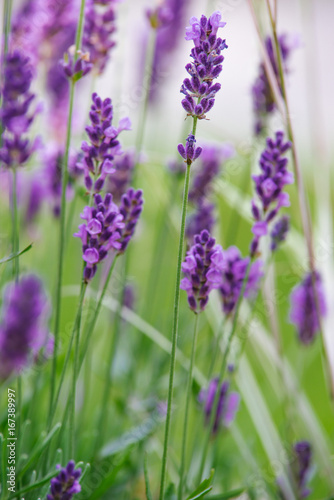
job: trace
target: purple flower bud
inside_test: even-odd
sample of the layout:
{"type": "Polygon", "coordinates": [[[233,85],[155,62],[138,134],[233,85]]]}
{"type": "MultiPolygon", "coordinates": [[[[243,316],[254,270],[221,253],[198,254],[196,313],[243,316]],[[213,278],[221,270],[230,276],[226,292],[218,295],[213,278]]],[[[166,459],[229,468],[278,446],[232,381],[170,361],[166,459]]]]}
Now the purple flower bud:
{"type": "MultiPolygon", "coordinates": [[[[74,494],[78,493],[82,490],[78,480],[81,475],[81,469],[79,468],[75,470],[75,464],[72,459],[65,468],[61,469],[58,475],[50,481],[50,494],[47,495],[47,500],[71,500],[74,494]]],[[[57,466],[58,469],[61,466],[57,466]]]]}

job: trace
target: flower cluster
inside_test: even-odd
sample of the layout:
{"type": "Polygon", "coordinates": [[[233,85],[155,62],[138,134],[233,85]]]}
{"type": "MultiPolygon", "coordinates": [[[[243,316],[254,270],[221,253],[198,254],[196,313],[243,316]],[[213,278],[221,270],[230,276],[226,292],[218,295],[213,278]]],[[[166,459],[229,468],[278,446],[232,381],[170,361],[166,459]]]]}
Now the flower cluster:
{"type": "Polygon", "coordinates": [[[108,176],[106,182],[106,191],[111,193],[115,201],[119,201],[126,190],[131,183],[132,177],[133,172],[135,164],[135,156],[134,152],[130,151],[116,158],[115,157],[114,166],[115,170],[113,174],[108,176]]]}
{"type": "Polygon", "coordinates": [[[124,226],[121,231],[121,238],[120,243],[121,245],[118,253],[122,253],[126,250],[127,246],[133,235],[141,213],[143,208],[143,203],[144,203],[141,190],[134,190],[133,188],[129,188],[127,192],[122,196],[119,211],[123,218],[123,222],[124,226]]]}
{"type": "Polygon", "coordinates": [[[79,231],[73,235],[82,239],[82,245],[83,259],[86,263],[84,270],[84,278],[86,282],[90,281],[94,276],[97,270],[97,264],[106,258],[110,250],[114,250],[118,254],[124,253],[133,235],[143,207],[142,191],[131,188],[122,196],[121,202],[119,208],[113,201],[113,196],[108,192],[103,199],[100,194],[94,194],[94,207],[86,206],[80,216],[87,223],[79,225],[79,231]]]}
{"type": "Polygon", "coordinates": [[[40,349],[47,344],[49,337],[46,322],[49,308],[47,299],[43,290],[41,281],[35,275],[26,275],[20,279],[17,283],[12,282],[5,287],[4,295],[2,317],[2,321],[0,327],[0,374],[1,378],[6,378],[13,374],[17,374],[21,372],[38,353],[40,349]]]}
{"type": "Polygon", "coordinates": [[[210,279],[215,283],[215,287],[218,288],[221,296],[223,310],[226,315],[231,315],[234,311],[240,295],[249,265],[250,266],[244,292],[245,298],[250,298],[257,292],[260,282],[261,277],[263,276],[262,265],[262,261],[258,260],[250,264],[250,259],[241,257],[240,251],[236,246],[232,246],[223,251],[223,257],[222,266],[217,270],[215,274],[211,273],[210,279]]]}
{"type": "MultiPolygon", "coordinates": [[[[224,381],[221,385],[215,419],[213,429],[213,433],[217,432],[221,424],[227,428],[233,421],[239,406],[240,398],[239,393],[230,391],[230,384],[228,381],[224,381]]],[[[210,420],[218,387],[219,379],[217,377],[211,380],[207,389],[202,389],[199,395],[198,400],[202,405],[203,403],[206,422],[208,424],[210,420]]]]}
{"type": "Polygon", "coordinates": [[[222,164],[233,155],[233,148],[227,144],[221,146],[209,145],[203,148],[200,160],[196,169],[192,185],[189,194],[189,199],[193,204],[195,211],[188,219],[186,231],[187,238],[192,239],[195,234],[199,234],[204,228],[211,232],[215,223],[214,210],[214,205],[207,200],[212,191],[213,184],[220,172],[222,164]]]}
{"type": "Polygon", "coordinates": [[[290,299],[291,303],[290,318],[291,321],[296,327],[300,341],[306,345],[312,342],[320,328],[319,316],[326,316],[326,305],[322,282],[320,274],[316,272],[313,277],[312,273],[307,273],[302,282],[293,289],[290,299]]]}
{"type": "Polygon", "coordinates": [[[275,139],[267,138],[266,147],[261,156],[259,164],[262,171],[260,175],[254,175],[253,178],[257,195],[261,205],[260,209],[253,200],[252,202],[252,213],[255,220],[252,230],[254,237],[251,246],[251,256],[256,254],[261,236],[266,235],[268,231],[268,225],[276,216],[282,206],[289,206],[289,195],[283,191],[285,185],[293,183],[293,174],[287,170],[288,160],[284,155],[289,150],[291,146],[290,142],[284,142],[284,134],[280,130],[276,135],[275,139]]]}
{"type": "Polygon", "coordinates": [[[113,115],[113,109],[111,101],[108,97],[104,101],[94,92],[92,98],[93,103],[89,114],[91,125],[86,127],[86,132],[90,140],[90,145],[84,140],[81,148],[84,154],[83,162],[78,166],[83,167],[84,173],[85,185],[88,191],[96,193],[100,192],[103,188],[107,175],[115,172],[113,161],[115,156],[121,153],[120,144],[118,140],[118,136],[121,131],[130,129],[130,121],[126,118],[121,120],[117,129],[112,125],[113,115]]]}
{"type": "Polygon", "coordinates": [[[35,95],[29,92],[33,77],[33,70],[28,57],[26,57],[20,52],[16,50],[12,53],[8,53],[5,58],[3,83],[2,92],[2,108],[0,114],[3,130],[3,146],[0,150],[0,160],[8,167],[17,167],[25,163],[30,157],[37,146],[37,141],[32,143],[22,135],[27,133],[34,119],[34,114],[29,114],[29,109],[35,95]]]}
{"type": "Polygon", "coordinates": [[[182,105],[189,116],[197,117],[199,119],[205,119],[207,114],[214,105],[216,94],[222,86],[218,83],[213,84],[213,80],[217,78],[222,70],[222,63],[224,59],[222,52],[227,46],[224,40],[216,36],[219,27],[224,27],[226,23],[221,21],[221,13],[218,11],[211,15],[209,19],[204,16],[199,20],[194,17],[190,19],[191,26],[186,29],[186,40],[193,40],[195,47],[192,48],[191,55],[193,62],[186,65],[186,69],[191,77],[185,79],[181,87],[181,92],[186,96],[182,101],[182,105]]]}
{"type": "Polygon", "coordinates": [[[64,57],[60,62],[66,76],[74,81],[77,81],[89,73],[94,65],[90,61],[90,56],[89,52],[83,52],[80,50],[75,51],[75,46],[72,45],[67,52],[64,57]]]}
{"type": "Polygon", "coordinates": [[[193,161],[195,161],[200,155],[202,151],[202,147],[197,147],[195,146],[196,142],[195,136],[193,134],[189,134],[189,135],[186,140],[186,145],[179,144],[177,149],[179,153],[184,160],[187,165],[191,165],[193,161]]]}
{"type": "Polygon", "coordinates": [[[79,231],[73,235],[82,239],[82,245],[83,259],[86,263],[84,270],[84,279],[87,282],[93,278],[97,269],[97,264],[103,260],[111,249],[115,249],[117,251],[121,249],[121,231],[124,227],[123,217],[117,205],[113,203],[111,193],[106,193],[104,201],[99,193],[94,196],[94,207],[86,206],[80,217],[87,223],[79,225],[79,231]]]}
{"type": "MultiPolygon", "coordinates": [[[[252,88],[253,103],[253,107],[255,115],[255,123],[254,130],[256,135],[261,134],[265,128],[267,117],[275,111],[276,107],[274,98],[267,75],[264,63],[262,62],[260,66],[259,74],[252,88]]],[[[271,37],[267,37],[265,40],[265,45],[268,57],[281,92],[282,90],[279,73],[279,68],[275,51],[274,43],[271,37]]],[[[291,54],[292,49],[296,46],[296,43],[292,43],[287,35],[283,34],[278,38],[283,64],[283,68],[284,72],[288,72],[287,64],[291,54]]]]}
{"type": "Polygon", "coordinates": [[[73,460],[68,462],[66,467],[61,469],[59,465],[57,468],[61,470],[55,478],[51,479],[50,486],[50,492],[47,496],[47,500],[71,500],[75,494],[81,492],[81,487],[79,481],[82,472],[80,468],[75,469],[75,464],[73,460]]]}
{"type": "Polygon", "coordinates": [[[209,294],[215,285],[211,282],[210,275],[215,273],[222,267],[222,250],[220,246],[215,244],[215,239],[211,237],[207,230],[203,230],[200,234],[194,237],[194,245],[190,248],[182,265],[182,270],[185,276],[181,281],[180,288],[186,290],[188,297],[188,302],[191,309],[196,313],[204,310],[208,302],[209,294]]]}
{"type": "Polygon", "coordinates": [[[290,220],[289,216],[285,215],[283,215],[277,222],[274,226],[270,234],[271,238],[271,252],[276,251],[280,244],[285,241],[290,227],[290,220]]]}
{"type": "Polygon", "coordinates": [[[115,41],[113,40],[113,36],[116,30],[115,19],[116,19],[115,10],[115,4],[118,0],[113,0],[106,2],[102,2],[98,0],[91,0],[87,3],[85,21],[83,36],[82,46],[90,55],[90,61],[93,66],[96,73],[101,74],[104,70],[109,59],[110,51],[115,45],[115,41]]]}
{"type": "Polygon", "coordinates": [[[159,29],[168,25],[174,18],[173,12],[169,6],[167,1],[164,4],[160,5],[153,9],[151,8],[146,10],[146,16],[150,23],[153,29],[159,29]]]}

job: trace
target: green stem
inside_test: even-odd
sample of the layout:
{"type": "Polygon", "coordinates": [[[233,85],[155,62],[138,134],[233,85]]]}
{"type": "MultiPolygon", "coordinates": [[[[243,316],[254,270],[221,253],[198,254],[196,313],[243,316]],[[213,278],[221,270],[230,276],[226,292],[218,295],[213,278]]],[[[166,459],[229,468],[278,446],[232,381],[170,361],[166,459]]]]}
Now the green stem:
{"type": "Polygon", "coordinates": [[[71,459],[74,459],[75,445],[75,411],[76,389],[77,374],[78,370],[79,356],[80,334],[81,322],[82,311],[84,298],[87,287],[87,283],[83,282],[81,289],[77,315],[77,324],[75,336],[74,358],[73,369],[72,385],[71,396],[71,409],[69,427],[69,432],[70,438],[69,442],[70,446],[70,450],[69,455],[71,459]]]}
{"type": "MultiPolygon", "coordinates": [[[[50,420],[53,406],[53,401],[55,389],[57,366],[57,359],[59,339],[59,333],[61,314],[61,293],[63,273],[64,256],[66,232],[66,190],[68,182],[68,171],[69,155],[71,139],[71,133],[74,99],[75,83],[72,79],[70,83],[69,104],[69,109],[67,127],[66,143],[64,160],[61,171],[61,205],[59,239],[57,276],[55,310],[54,343],[54,353],[52,367],[50,390],[49,413],[48,419],[50,420]]],[[[77,55],[77,51],[81,43],[83,27],[85,0],[81,0],[81,5],[79,19],[76,33],[75,48],[75,54],[74,58],[76,61],[77,55]]]]}
{"type": "Polygon", "coordinates": [[[116,254],[112,262],[106,279],[100,296],[96,307],[94,315],[90,324],[88,328],[88,331],[85,336],[84,344],[80,358],[79,362],[79,366],[77,375],[79,375],[80,371],[82,365],[89,346],[90,340],[96,324],[105,294],[107,290],[116,262],[119,256],[116,254]]]}
{"type": "Polygon", "coordinates": [[[67,366],[69,361],[73,343],[75,338],[76,333],[81,321],[81,314],[84,297],[87,287],[86,283],[82,282],[77,310],[75,319],[65,359],[61,374],[57,392],[51,411],[48,426],[48,431],[51,428],[57,407],[59,401],[60,395],[66,372],[67,366]]]}
{"type": "Polygon", "coordinates": [[[4,57],[7,54],[8,50],[8,42],[11,25],[11,0],[4,0],[3,17],[3,24],[4,42],[4,46],[3,53],[4,57]]]}
{"type": "Polygon", "coordinates": [[[242,286],[236,305],[230,334],[228,338],[227,343],[223,357],[218,383],[210,416],[209,424],[205,438],[204,447],[200,467],[198,479],[198,483],[200,483],[203,475],[210,442],[210,438],[212,434],[216,417],[217,410],[219,402],[220,388],[223,382],[225,374],[227,363],[228,356],[230,351],[231,344],[237,327],[239,310],[245,290],[248,279],[250,269],[252,261],[250,261],[247,267],[242,286]]]}
{"type": "Polygon", "coordinates": [[[183,428],[181,457],[180,476],[178,494],[178,500],[182,500],[184,480],[184,475],[186,459],[186,454],[187,434],[188,428],[189,410],[191,395],[192,383],[192,379],[193,369],[195,357],[197,336],[198,330],[198,315],[196,312],[195,316],[195,320],[193,338],[191,354],[190,363],[188,374],[187,386],[186,397],[186,403],[183,428]]]}
{"type": "MultiPolygon", "coordinates": [[[[12,234],[12,247],[14,255],[18,254],[19,248],[19,241],[18,218],[18,214],[17,191],[17,171],[15,165],[13,168],[13,181],[12,204],[13,223],[12,234]]],[[[13,261],[13,265],[15,280],[17,283],[19,276],[19,255],[13,261]]]]}
{"type": "MultiPolygon", "coordinates": [[[[187,209],[189,188],[190,172],[191,163],[188,163],[186,171],[184,189],[182,209],[181,223],[179,244],[176,279],[174,302],[174,307],[172,333],[172,344],[170,364],[167,410],[165,429],[164,443],[161,474],[160,491],[159,500],[163,500],[166,477],[167,459],[171,419],[174,378],[175,369],[176,353],[178,331],[179,309],[180,291],[181,271],[181,267],[183,256],[184,239],[187,209]]],[[[194,124],[193,131],[196,130],[196,119],[194,119],[194,124]]]]}
{"type": "MultiPolygon", "coordinates": [[[[126,279],[127,273],[125,268],[124,271],[121,289],[119,297],[119,301],[117,309],[115,313],[115,319],[112,338],[110,343],[104,380],[104,384],[103,397],[98,422],[98,429],[99,431],[96,438],[95,447],[95,453],[101,444],[101,438],[103,438],[103,429],[107,418],[108,402],[112,384],[112,379],[111,375],[118,344],[120,334],[121,316],[121,312],[124,300],[124,296],[126,284],[126,279]]],[[[125,267],[126,269],[128,260],[125,254],[125,267]]]]}

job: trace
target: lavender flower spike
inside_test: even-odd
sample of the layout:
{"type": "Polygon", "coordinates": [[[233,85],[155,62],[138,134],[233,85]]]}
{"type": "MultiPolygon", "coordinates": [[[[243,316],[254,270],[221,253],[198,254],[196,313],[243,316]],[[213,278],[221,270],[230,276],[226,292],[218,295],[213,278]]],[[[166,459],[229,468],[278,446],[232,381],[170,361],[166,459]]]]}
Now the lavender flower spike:
{"type": "Polygon", "coordinates": [[[47,496],[47,500],[71,500],[75,494],[81,492],[81,487],[79,483],[79,479],[82,473],[81,468],[75,469],[75,464],[73,460],[68,462],[66,467],[61,469],[59,465],[56,467],[61,470],[55,478],[51,479],[50,486],[50,492],[47,496]]]}
{"type": "Polygon", "coordinates": [[[312,273],[307,273],[302,282],[293,289],[290,299],[291,303],[290,320],[296,327],[300,341],[306,345],[312,342],[320,328],[318,313],[322,316],[326,316],[326,303],[320,274],[316,272],[314,278],[314,284],[312,282],[312,273]],[[318,301],[319,311],[317,311],[316,297],[314,295],[314,285],[318,301]]]}
{"type": "Polygon", "coordinates": [[[119,254],[124,253],[133,235],[142,211],[144,202],[142,196],[142,191],[140,190],[135,191],[133,188],[129,188],[127,192],[122,196],[120,208],[120,213],[123,218],[123,229],[121,229],[120,248],[118,252],[119,254]]]}
{"type": "Polygon", "coordinates": [[[29,114],[29,108],[35,96],[30,91],[33,76],[33,70],[29,58],[25,57],[20,51],[15,51],[11,54],[7,53],[4,64],[4,81],[2,90],[2,108],[0,112],[0,120],[4,129],[3,138],[3,146],[0,150],[0,160],[8,167],[17,167],[25,163],[30,157],[38,145],[38,141],[31,143],[28,139],[23,136],[29,129],[33,121],[35,114],[29,114]]]}
{"type": "Polygon", "coordinates": [[[289,216],[285,215],[283,215],[277,222],[273,228],[270,234],[271,238],[271,250],[272,252],[276,250],[278,250],[277,249],[281,243],[285,241],[290,227],[290,220],[289,216]]]}
{"type": "Polygon", "coordinates": [[[217,272],[223,267],[223,261],[222,250],[220,246],[215,244],[215,239],[211,237],[207,230],[203,230],[200,234],[194,237],[194,244],[187,253],[186,258],[182,266],[182,270],[185,276],[182,280],[180,287],[187,291],[189,307],[196,313],[205,309],[209,299],[209,294],[212,289],[216,288],[213,282],[208,279],[208,274],[217,272]]]}
{"type": "Polygon", "coordinates": [[[194,62],[186,64],[186,69],[190,76],[184,80],[180,91],[186,96],[182,101],[182,105],[188,115],[200,119],[205,119],[207,114],[214,105],[216,93],[220,90],[221,86],[219,83],[213,84],[213,80],[217,78],[222,70],[222,63],[224,59],[222,51],[227,48],[226,41],[216,36],[219,27],[224,27],[226,23],[221,21],[221,13],[218,11],[211,15],[208,20],[203,14],[200,20],[194,17],[190,19],[190,27],[186,28],[186,40],[193,40],[195,45],[192,49],[190,55],[194,62]]]}
{"type": "Polygon", "coordinates": [[[93,103],[89,115],[91,121],[91,125],[86,127],[86,132],[90,140],[90,144],[84,141],[81,148],[84,154],[83,163],[77,166],[83,168],[85,177],[85,186],[89,192],[99,193],[103,188],[106,178],[108,174],[114,173],[113,161],[115,156],[121,154],[121,149],[118,137],[119,133],[124,130],[128,130],[132,127],[128,118],[122,119],[117,128],[112,125],[113,115],[113,109],[111,99],[102,100],[96,93],[92,93],[92,99],[93,103]]]}
{"type": "Polygon", "coordinates": [[[300,498],[306,498],[311,493],[310,489],[306,487],[308,480],[310,469],[312,457],[312,451],[310,443],[307,441],[300,441],[294,444],[294,451],[296,459],[294,470],[294,474],[300,496],[300,498]]]}
{"type": "Polygon", "coordinates": [[[291,146],[290,142],[284,142],[284,133],[280,131],[276,133],[275,140],[268,138],[266,148],[261,155],[260,162],[261,174],[253,176],[256,191],[261,206],[259,207],[253,199],[252,204],[252,213],[255,220],[252,230],[254,237],[251,246],[251,256],[254,257],[258,248],[260,238],[268,233],[268,226],[278,213],[281,207],[285,206],[289,206],[289,195],[283,191],[285,185],[293,183],[294,179],[293,174],[287,170],[288,160],[284,155],[289,150],[291,146]]]}
{"type": "MultiPolygon", "coordinates": [[[[237,412],[240,400],[240,395],[236,392],[230,392],[230,385],[228,381],[224,381],[221,386],[220,391],[218,404],[213,429],[213,433],[217,432],[221,424],[227,428],[233,421],[237,412]]],[[[210,418],[212,412],[219,381],[218,377],[211,380],[207,389],[202,389],[199,395],[198,399],[204,406],[206,424],[209,424],[210,418]]]]}
{"type": "Polygon", "coordinates": [[[41,348],[46,346],[49,334],[46,324],[49,309],[47,300],[40,280],[35,275],[26,275],[17,283],[12,282],[6,286],[4,293],[2,316],[2,321],[0,327],[0,378],[6,378],[13,374],[19,374],[38,353],[41,348]]]}
{"type": "Polygon", "coordinates": [[[79,231],[73,235],[82,239],[82,245],[83,259],[86,263],[84,271],[84,278],[87,283],[94,277],[97,269],[97,264],[101,262],[107,255],[110,250],[120,251],[122,247],[121,241],[121,232],[125,225],[123,221],[123,216],[115,203],[113,203],[111,194],[107,193],[104,199],[97,193],[94,198],[94,207],[86,206],[81,216],[87,223],[79,225],[79,231]]]}

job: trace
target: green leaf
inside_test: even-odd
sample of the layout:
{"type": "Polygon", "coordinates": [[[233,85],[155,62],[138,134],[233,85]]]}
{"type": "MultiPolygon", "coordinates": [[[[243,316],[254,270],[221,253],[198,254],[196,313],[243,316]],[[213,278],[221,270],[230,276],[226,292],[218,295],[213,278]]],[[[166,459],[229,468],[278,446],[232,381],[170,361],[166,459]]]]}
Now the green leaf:
{"type": "Polygon", "coordinates": [[[245,488],[240,488],[229,491],[229,492],[216,495],[208,497],[208,500],[227,500],[235,498],[241,495],[245,490],[245,488]]]}
{"type": "Polygon", "coordinates": [[[215,471],[216,470],[212,469],[209,478],[203,480],[197,488],[191,493],[187,499],[188,500],[193,500],[201,498],[208,494],[211,491],[212,487],[212,483],[215,471]]]}
{"type": "Polygon", "coordinates": [[[139,443],[143,441],[151,435],[157,427],[161,421],[161,416],[158,412],[154,412],[151,416],[138,426],[125,433],[119,438],[110,442],[101,450],[100,455],[101,458],[109,457],[115,455],[131,446],[139,443]]]}
{"type": "Polygon", "coordinates": [[[170,483],[167,488],[165,492],[164,499],[165,500],[176,500],[177,498],[176,491],[174,483],[170,483]]]}
{"type": "Polygon", "coordinates": [[[147,466],[147,455],[145,452],[144,461],[144,472],[145,480],[146,496],[147,500],[153,500],[150,488],[148,471],[147,466]]]}
{"type": "Polygon", "coordinates": [[[31,249],[33,245],[32,246],[32,243],[25,248],[19,252],[15,254],[11,254],[8,256],[1,259],[0,260],[0,264],[2,264],[10,261],[19,257],[31,249]]]}

